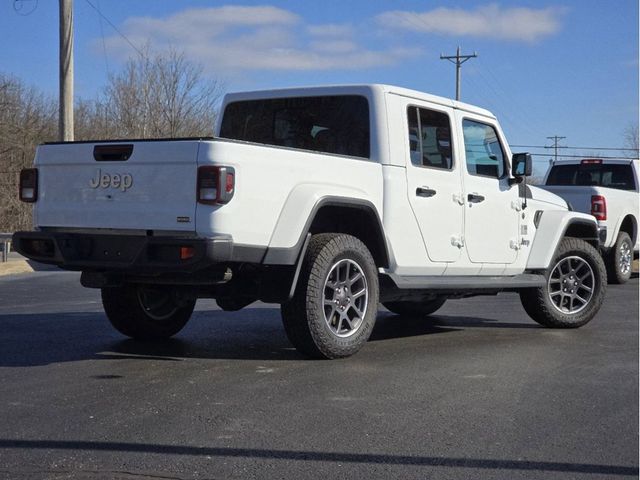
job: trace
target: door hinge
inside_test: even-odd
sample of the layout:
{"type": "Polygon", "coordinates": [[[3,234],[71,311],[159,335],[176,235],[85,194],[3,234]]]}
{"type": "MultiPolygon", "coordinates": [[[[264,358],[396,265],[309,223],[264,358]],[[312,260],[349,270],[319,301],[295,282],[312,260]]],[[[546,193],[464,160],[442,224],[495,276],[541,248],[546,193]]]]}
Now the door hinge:
{"type": "Polygon", "coordinates": [[[522,209],[522,205],[520,201],[518,200],[516,201],[512,201],[511,204],[511,208],[518,212],[520,212],[522,209]]]}
{"type": "Polygon", "coordinates": [[[465,202],[464,199],[463,195],[455,194],[453,194],[452,197],[454,202],[455,202],[459,205],[464,205],[465,202]]]}
{"type": "Polygon", "coordinates": [[[451,238],[451,242],[452,246],[459,248],[465,247],[464,246],[464,237],[460,236],[452,236],[451,238]]]}

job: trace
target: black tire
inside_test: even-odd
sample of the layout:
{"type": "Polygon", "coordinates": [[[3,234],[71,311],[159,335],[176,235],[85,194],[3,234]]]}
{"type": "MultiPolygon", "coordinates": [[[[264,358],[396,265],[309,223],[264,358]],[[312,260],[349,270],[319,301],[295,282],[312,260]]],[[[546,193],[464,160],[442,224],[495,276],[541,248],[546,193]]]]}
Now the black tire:
{"type": "Polygon", "coordinates": [[[583,240],[575,238],[563,238],[545,275],[546,282],[544,287],[520,290],[520,296],[523,307],[529,316],[541,325],[551,328],[575,328],[585,325],[597,314],[605,297],[607,280],[606,270],[602,259],[596,249],[583,240]]]}
{"type": "Polygon", "coordinates": [[[608,253],[605,258],[605,264],[607,268],[608,280],[610,284],[624,284],[631,278],[633,259],[633,244],[628,232],[621,231],[618,235],[614,246],[608,253]]]}
{"type": "Polygon", "coordinates": [[[346,234],[325,233],[312,236],[302,264],[300,275],[293,298],[281,306],[282,319],[287,336],[298,351],[310,357],[331,359],[347,357],[356,353],[367,341],[375,324],[379,294],[378,275],[375,263],[367,247],[357,238],[346,234]]]}
{"type": "Polygon", "coordinates": [[[446,301],[446,297],[438,297],[432,300],[420,302],[414,301],[395,301],[383,303],[384,307],[393,313],[403,316],[427,316],[432,314],[442,307],[446,301]]]}
{"type": "Polygon", "coordinates": [[[114,328],[124,335],[139,340],[153,340],[169,338],[179,332],[189,320],[195,307],[195,300],[178,299],[174,291],[169,287],[130,285],[125,285],[120,287],[102,288],[102,301],[106,315],[114,328]]]}

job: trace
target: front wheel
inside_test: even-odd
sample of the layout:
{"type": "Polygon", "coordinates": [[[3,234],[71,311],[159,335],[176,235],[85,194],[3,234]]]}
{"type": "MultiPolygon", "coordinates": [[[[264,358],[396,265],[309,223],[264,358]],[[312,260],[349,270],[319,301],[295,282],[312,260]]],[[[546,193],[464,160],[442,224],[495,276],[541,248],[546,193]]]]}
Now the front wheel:
{"type": "Polygon", "coordinates": [[[358,239],[350,235],[333,233],[325,233],[312,236],[303,261],[298,283],[293,298],[282,305],[281,310],[284,327],[288,337],[297,350],[310,357],[331,359],[345,357],[355,354],[367,342],[376,320],[379,291],[377,269],[368,248],[358,239]]]}
{"type": "Polygon", "coordinates": [[[195,299],[184,299],[177,296],[175,291],[169,287],[136,285],[126,285],[119,287],[102,288],[102,301],[106,315],[114,328],[126,336],[140,340],[151,340],[168,338],[179,332],[185,325],[191,316],[195,306],[195,299]]]}
{"type": "Polygon", "coordinates": [[[550,267],[545,274],[546,282],[543,287],[520,290],[520,297],[524,308],[530,317],[543,326],[553,328],[577,328],[589,322],[598,312],[604,299],[607,281],[605,266],[599,253],[589,244],[583,240],[574,238],[563,238],[550,267]]]}

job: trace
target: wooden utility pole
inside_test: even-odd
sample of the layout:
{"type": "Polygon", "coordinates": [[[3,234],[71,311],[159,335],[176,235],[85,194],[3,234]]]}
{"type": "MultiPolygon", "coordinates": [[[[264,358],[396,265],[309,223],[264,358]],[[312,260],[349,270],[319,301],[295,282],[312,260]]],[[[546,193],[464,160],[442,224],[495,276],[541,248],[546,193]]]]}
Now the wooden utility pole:
{"type": "Polygon", "coordinates": [[[455,56],[445,56],[442,54],[440,55],[440,59],[448,60],[456,65],[456,100],[460,101],[461,66],[463,63],[470,59],[478,56],[476,52],[470,55],[460,55],[460,48],[458,45],[457,51],[455,56]]]}
{"type": "Polygon", "coordinates": [[[59,0],[59,40],[60,44],[59,61],[59,141],[74,141],[73,99],[74,94],[73,75],[73,0],[59,0]]]}

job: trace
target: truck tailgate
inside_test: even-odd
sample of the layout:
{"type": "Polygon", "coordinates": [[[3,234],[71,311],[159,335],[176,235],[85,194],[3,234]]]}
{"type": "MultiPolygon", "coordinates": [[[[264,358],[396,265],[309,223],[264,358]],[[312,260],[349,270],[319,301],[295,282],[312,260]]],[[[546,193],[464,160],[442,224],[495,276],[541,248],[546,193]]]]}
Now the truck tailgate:
{"type": "Polygon", "coordinates": [[[90,228],[183,231],[195,231],[195,225],[197,156],[200,140],[118,141],[113,142],[44,144],[38,148],[34,164],[38,169],[38,199],[34,213],[36,226],[46,227],[90,228]]]}
{"type": "Polygon", "coordinates": [[[591,212],[591,196],[594,195],[602,194],[598,187],[586,186],[572,186],[556,185],[552,186],[548,185],[537,185],[541,188],[559,196],[569,203],[575,211],[590,214],[591,212]]]}

